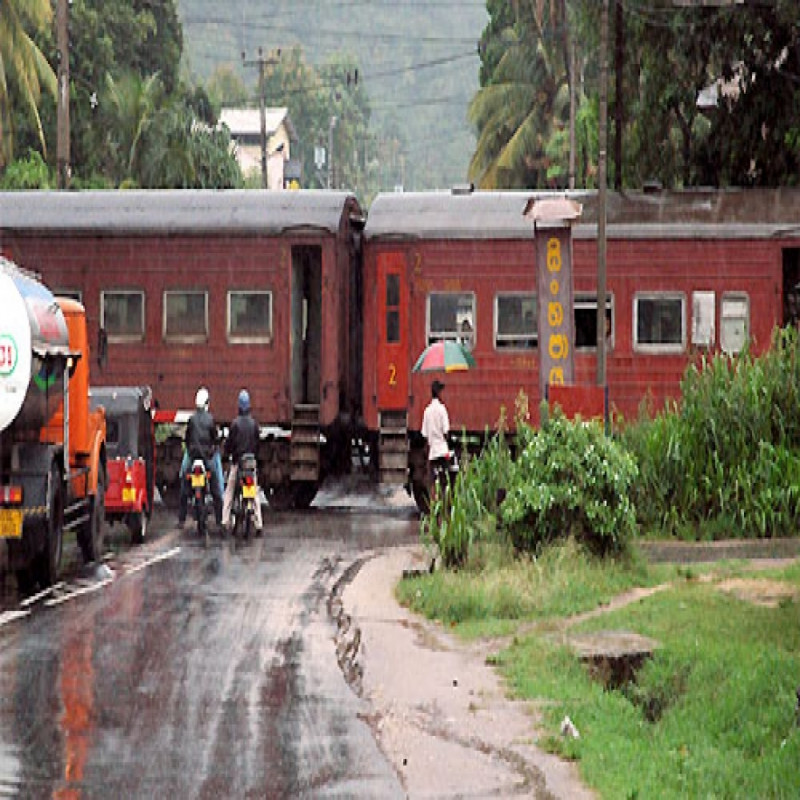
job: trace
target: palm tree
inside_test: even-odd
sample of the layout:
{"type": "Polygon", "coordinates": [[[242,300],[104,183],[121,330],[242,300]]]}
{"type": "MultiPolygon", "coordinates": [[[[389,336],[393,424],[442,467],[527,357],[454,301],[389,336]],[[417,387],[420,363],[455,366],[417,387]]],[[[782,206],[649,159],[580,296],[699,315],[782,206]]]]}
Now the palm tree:
{"type": "Polygon", "coordinates": [[[4,166],[13,158],[13,98],[18,97],[35,124],[43,148],[46,152],[46,143],[38,108],[42,86],[57,98],[57,82],[56,75],[44,56],[29,34],[27,30],[44,31],[52,21],[52,11],[49,0],[1,0],[0,5],[0,167],[4,166]]]}
{"type": "Polygon", "coordinates": [[[107,120],[107,129],[115,176],[120,181],[137,178],[141,173],[142,148],[148,129],[152,125],[162,103],[163,89],[160,79],[157,73],[143,79],[135,73],[127,73],[117,81],[109,74],[106,79],[106,91],[103,98],[104,114],[107,120]]]}
{"type": "Polygon", "coordinates": [[[549,14],[545,14],[543,0],[530,0],[516,4],[516,21],[502,32],[505,48],[486,86],[479,90],[470,104],[468,117],[478,130],[478,140],[469,170],[471,179],[485,189],[512,188],[546,185],[551,172],[553,155],[564,138],[564,130],[569,118],[569,78],[563,49],[566,9],[563,0],[550,0],[549,14]]]}

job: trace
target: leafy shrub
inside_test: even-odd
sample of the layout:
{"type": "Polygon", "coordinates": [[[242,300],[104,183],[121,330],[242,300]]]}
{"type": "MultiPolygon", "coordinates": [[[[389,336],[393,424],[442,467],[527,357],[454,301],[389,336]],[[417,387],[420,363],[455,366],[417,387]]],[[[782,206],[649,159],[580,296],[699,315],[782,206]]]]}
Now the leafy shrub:
{"type": "Polygon", "coordinates": [[[775,332],[770,350],[757,359],[745,352],[734,358],[719,354],[688,367],[681,385],[682,402],[670,405],[652,421],[643,419],[623,431],[623,441],[637,459],[641,475],[633,494],[641,525],[675,535],[689,530],[716,537],[794,535],[800,504],[797,481],[800,474],[800,364],[797,359],[798,337],[796,329],[786,328],[775,332]]]}
{"type": "Polygon", "coordinates": [[[458,473],[448,490],[442,495],[434,493],[428,515],[422,520],[421,531],[423,541],[436,545],[445,566],[462,566],[466,564],[474,545],[480,541],[495,540],[495,523],[500,489],[507,485],[513,466],[511,454],[505,435],[505,416],[502,412],[497,434],[493,436],[486,432],[484,446],[479,456],[470,456],[466,447],[462,447],[462,462],[458,473]]]}
{"type": "Polygon", "coordinates": [[[26,157],[12,162],[7,166],[0,179],[0,190],[24,190],[47,189],[53,188],[54,182],[52,173],[42,156],[38,151],[30,149],[26,157]]]}
{"type": "Polygon", "coordinates": [[[604,554],[623,551],[636,529],[636,512],[629,496],[638,471],[635,461],[624,448],[606,435],[598,422],[568,421],[558,409],[537,432],[525,424],[518,427],[521,451],[516,462],[514,481],[502,505],[502,518],[516,547],[521,550],[535,552],[545,543],[571,536],[584,543],[595,553],[604,554]]]}

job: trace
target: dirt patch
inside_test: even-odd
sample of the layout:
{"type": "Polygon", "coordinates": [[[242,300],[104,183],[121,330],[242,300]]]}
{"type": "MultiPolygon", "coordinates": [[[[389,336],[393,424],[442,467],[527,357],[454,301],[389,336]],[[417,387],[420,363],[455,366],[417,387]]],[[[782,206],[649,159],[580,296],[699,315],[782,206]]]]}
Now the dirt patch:
{"type": "Polygon", "coordinates": [[[739,578],[722,581],[717,585],[720,590],[731,594],[744,601],[767,607],[778,607],[782,602],[789,601],[796,602],[800,597],[800,593],[793,585],[773,580],[752,578],[748,579],[739,578]]]}
{"type": "MultiPolygon", "coordinates": [[[[428,797],[581,798],[595,797],[580,780],[576,765],[561,760],[536,748],[538,710],[534,704],[508,699],[505,686],[493,668],[487,664],[484,649],[460,642],[443,628],[411,614],[394,600],[393,588],[405,570],[416,567],[420,559],[418,549],[403,547],[379,552],[363,563],[351,583],[338,589],[332,603],[332,615],[338,620],[337,651],[348,651],[357,625],[359,651],[353,667],[360,680],[351,683],[368,705],[364,717],[410,798],[428,797]]],[[[347,676],[347,659],[342,669],[347,676]]]]}

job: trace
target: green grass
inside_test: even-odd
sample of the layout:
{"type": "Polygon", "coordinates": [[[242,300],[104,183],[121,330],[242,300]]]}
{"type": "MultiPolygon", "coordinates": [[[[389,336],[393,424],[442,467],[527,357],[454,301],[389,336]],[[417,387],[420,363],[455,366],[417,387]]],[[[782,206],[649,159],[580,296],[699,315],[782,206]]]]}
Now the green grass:
{"type": "Polygon", "coordinates": [[[572,541],[545,549],[543,556],[502,560],[482,564],[481,568],[456,571],[438,571],[431,575],[402,581],[397,588],[398,600],[418,613],[439,620],[465,636],[497,635],[514,629],[511,623],[567,616],[591,609],[632,587],[657,583],[671,573],[670,568],[650,571],[643,562],[634,556],[624,561],[606,561],[589,555],[572,541]]]}
{"type": "MultiPolygon", "coordinates": [[[[469,635],[519,632],[494,660],[517,696],[542,701],[545,731],[539,745],[578,761],[582,776],[603,798],[664,797],[786,798],[800,796],[800,728],[797,723],[795,690],[800,682],[800,600],[786,600],[773,609],[744,601],[715,588],[719,578],[741,575],[758,578],[743,562],[649,569],[636,560],[621,564],[595,562],[569,544],[546,553],[540,560],[478,573],[448,573],[400,583],[397,594],[414,608],[469,635]],[[660,645],[653,659],[640,671],[636,684],[611,692],[594,682],[574,655],[548,635],[563,616],[592,608],[628,588],[658,583],[671,580],[670,588],[618,610],[584,622],[573,630],[627,629],[656,639],[660,645]],[[558,733],[559,723],[568,714],[582,735],[578,740],[564,740],[558,733]],[[542,622],[521,629],[520,620],[542,622]]],[[[800,564],[768,571],[769,578],[788,581],[800,589],[800,564]]]]}

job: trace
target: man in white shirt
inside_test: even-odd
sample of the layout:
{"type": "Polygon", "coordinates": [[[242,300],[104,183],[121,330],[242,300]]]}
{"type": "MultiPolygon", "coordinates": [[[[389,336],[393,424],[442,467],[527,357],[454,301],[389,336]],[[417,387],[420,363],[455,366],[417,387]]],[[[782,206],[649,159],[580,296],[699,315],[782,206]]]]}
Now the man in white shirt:
{"type": "Polygon", "coordinates": [[[449,447],[447,438],[450,428],[448,412],[440,397],[445,385],[437,379],[433,381],[431,390],[432,398],[424,412],[421,432],[428,444],[428,460],[431,486],[433,486],[434,476],[437,469],[441,468],[446,480],[449,461],[449,447]]]}

